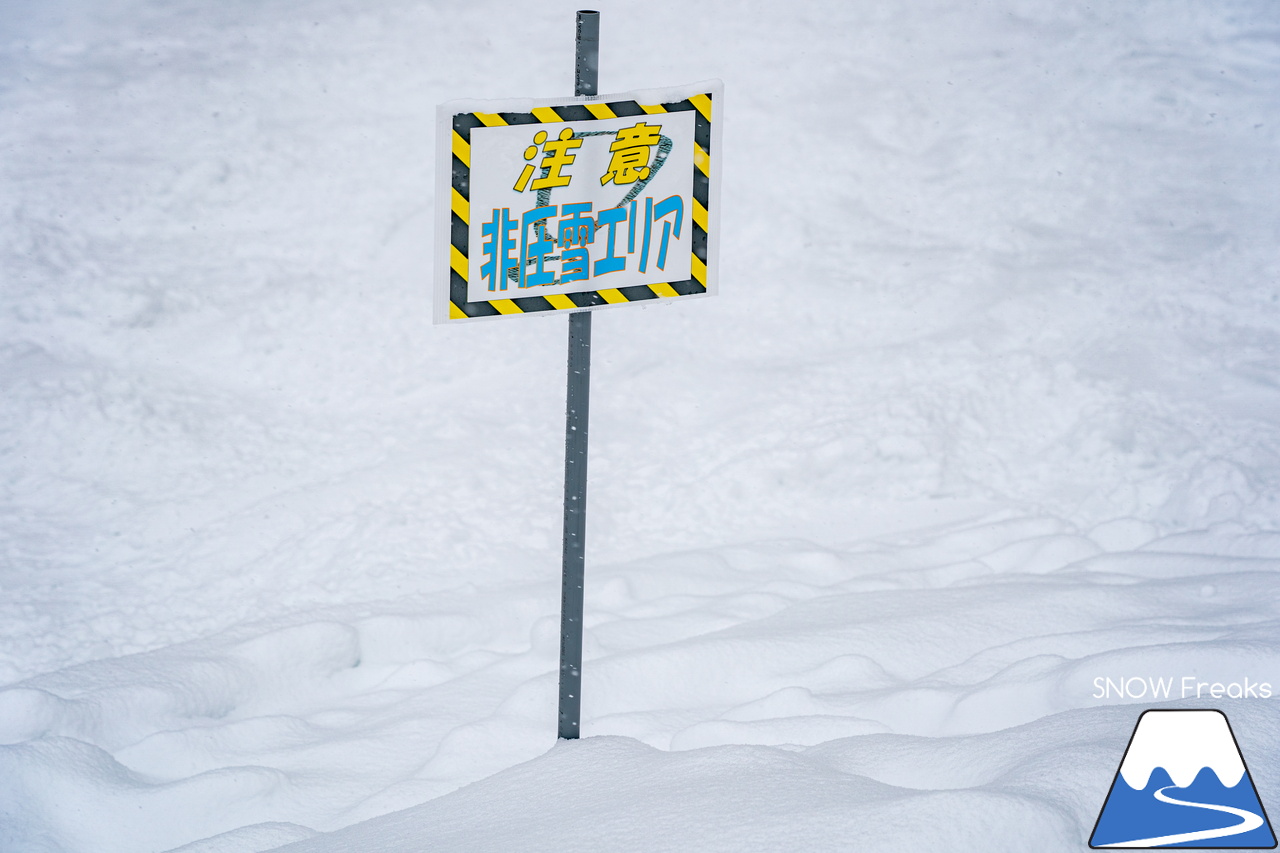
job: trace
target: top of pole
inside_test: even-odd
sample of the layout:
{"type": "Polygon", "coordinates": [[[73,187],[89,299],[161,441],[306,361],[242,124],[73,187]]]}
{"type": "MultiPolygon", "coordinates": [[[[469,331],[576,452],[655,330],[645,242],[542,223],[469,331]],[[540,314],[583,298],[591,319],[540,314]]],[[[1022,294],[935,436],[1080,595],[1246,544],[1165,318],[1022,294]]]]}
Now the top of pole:
{"type": "Polygon", "coordinates": [[[593,10],[578,10],[577,14],[576,37],[575,95],[598,95],[599,39],[599,26],[600,12],[593,10]]]}

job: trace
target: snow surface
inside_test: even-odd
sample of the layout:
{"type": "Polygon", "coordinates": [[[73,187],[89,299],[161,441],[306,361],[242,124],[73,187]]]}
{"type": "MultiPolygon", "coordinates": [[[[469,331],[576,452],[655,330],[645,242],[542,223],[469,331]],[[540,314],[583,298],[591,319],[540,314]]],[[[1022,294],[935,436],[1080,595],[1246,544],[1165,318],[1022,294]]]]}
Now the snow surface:
{"type": "MultiPolygon", "coordinates": [[[[1145,699],[1093,698],[1098,676],[1280,682],[1280,6],[1259,2],[703,3],[602,3],[602,88],[614,92],[718,77],[726,82],[721,296],[681,305],[610,309],[595,317],[583,741],[554,744],[566,321],[555,317],[431,327],[434,105],[453,98],[555,97],[571,87],[572,6],[479,2],[11,0],[0,8],[0,787],[0,850],[78,853],[433,850],[1082,850],[1145,699]]],[[[1276,699],[1222,699],[1264,804],[1280,802],[1280,716],[1276,699]]]]}

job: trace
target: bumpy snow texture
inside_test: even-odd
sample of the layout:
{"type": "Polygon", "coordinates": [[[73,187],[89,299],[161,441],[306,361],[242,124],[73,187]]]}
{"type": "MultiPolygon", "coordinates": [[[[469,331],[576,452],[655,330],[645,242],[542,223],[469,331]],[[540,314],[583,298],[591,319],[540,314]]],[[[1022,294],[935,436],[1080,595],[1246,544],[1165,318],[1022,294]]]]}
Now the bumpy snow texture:
{"type": "Polygon", "coordinates": [[[1280,811],[1280,719],[1275,698],[1183,695],[1181,680],[1280,686],[1280,13],[1275,2],[702,2],[602,3],[602,92],[723,78],[722,296],[678,305],[612,308],[595,315],[582,741],[555,744],[566,318],[530,317],[444,327],[431,326],[434,105],[458,97],[558,96],[572,90],[573,7],[512,2],[91,0],[8,0],[0,13],[0,846],[18,853],[336,851],[1070,851],[1084,849],[1141,709],[1216,707],[1228,712],[1263,804],[1280,811]],[[1098,698],[1095,678],[1126,686],[1098,698]]]}

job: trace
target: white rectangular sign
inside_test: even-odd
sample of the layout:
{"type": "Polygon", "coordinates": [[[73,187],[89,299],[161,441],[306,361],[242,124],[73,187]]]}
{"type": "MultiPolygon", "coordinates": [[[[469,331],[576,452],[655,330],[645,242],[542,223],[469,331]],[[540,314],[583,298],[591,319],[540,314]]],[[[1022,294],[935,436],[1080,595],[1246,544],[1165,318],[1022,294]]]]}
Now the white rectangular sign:
{"type": "Polygon", "coordinates": [[[563,100],[455,101],[438,108],[439,171],[438,175],[436,322],[562,310],[584,310],[604,305],[708,295],[715,291],[719,171],[718,138],[722,84],[714,81],[683,87],[563,100]]]}

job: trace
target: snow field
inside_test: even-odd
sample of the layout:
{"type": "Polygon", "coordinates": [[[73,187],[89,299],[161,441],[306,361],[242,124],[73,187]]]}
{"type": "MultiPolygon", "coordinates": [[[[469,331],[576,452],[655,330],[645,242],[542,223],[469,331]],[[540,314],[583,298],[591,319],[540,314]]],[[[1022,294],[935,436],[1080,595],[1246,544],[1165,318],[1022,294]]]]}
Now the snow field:
{"type": "MultiPolygon", "coordinates": [[[[1215,537],[1174,537],[1115,554],[1047,519],[1007,518],[935,532],[927,537],[834,550],[794,540],[689,553],[598,569],[588,590],[583,731],[676,751],[739,745],[816,745],[881,733],[931,738],[995,732],[1063,713],[1106,713],[1123,746],[1125,721],[1137,713],[1093,700],[1093,679],[1101,674],[1198,672],[1223,680],[1276,670],[1275,556],[1208,557],[1215,537]]],[[[269,629],[261,624],[149,653],[62,670],[0,692],[4,765],[22,841],[47,831],[59,849],[164,849],[264,822],[325,831],[430,799],[545,752],[555,711],[558,634],[553,586],[460,590],[426,597],[414,608],[361,615],[355,608],[332,608],[325,619],[269,629]],[[144,812],[103,840],[100,833],[126,805],[144,812]]],[[[984,783],[945,783],[922,757],[912,770],[881,767],[869,777],[898,788],[973,787],[984,783]]],[[[654,773],[676,772],[655,758],[654,773]]],[[[880,813],[889,833],[893,810],[880,813]]]]}
{"type": "MultiPolygon", "coordinates": [[[[558,95],[570,86],[571,9],[392,2],[34,4],[19,0],[0,11],[0,728],[0,850],[247,853],[300,841],[303,849],[927,850],[1080,850],[1141,706],[1092,699],[1096,676],[1197,674],[1216,681],[1280,679],[1276,663],[1280,436],[1277,432],[1280,50],[1273,6],[1250,2],[1074,7],[1032,0],[977,4],[604,4],[602,86],[609,92],[720,76],[726,83],[722,296],[679,306],[601,312],[595,317],[584,731],[595,738],[554,746],[564,321],[536,319],[430,327],[433,105],[451,98],[558,95]]],[[[1265,803],[1277,798],[1275,700],[1224,701],[1265,803]]]]}
{"type": "MultiPolygon", "coordinates": [[[[931,849],[943,840],[959,849],[1072,851],[1084,848],[1098,808],[1096,789],[1109,785],[1135,715],[1127,708],[1111,707],[1069,712],[995,734],[937,738],[885,734],[846,738],[803,749],[780,750],[739,744],[689,751],[659,752],[627,739],[606,737],[559,743],[547,755],[420,806],[282,848],[290,853],[351,849],[410,851],[429,837],[440,850],[559,850],[676,851],[682,842],[713,851],[801,849],[822,850],[910,851],[931,849]]],[[[1237,726],[1248,728],[1257,764],[1272,760],[1279,744],[1274,712],[1248,703],[1230,709],[1237,726]]],[[[1276,776],[1269,767],[1253,772],[1263,778],[1276,776]]]]}

